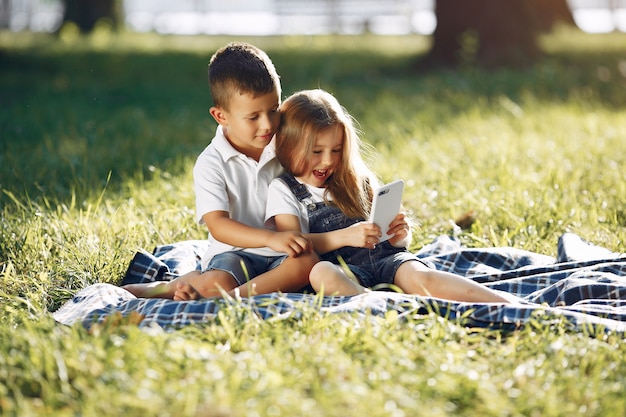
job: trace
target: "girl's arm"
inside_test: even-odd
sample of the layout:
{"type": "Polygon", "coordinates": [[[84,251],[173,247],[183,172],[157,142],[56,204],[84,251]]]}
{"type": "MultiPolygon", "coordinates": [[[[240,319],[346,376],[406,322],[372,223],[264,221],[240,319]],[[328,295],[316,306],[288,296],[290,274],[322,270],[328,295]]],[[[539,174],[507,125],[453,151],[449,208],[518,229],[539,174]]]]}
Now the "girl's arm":
{"type": "Polygon", "coordinates": [[[315,251],[320,254],[323,254],[346,246],[372,249],[378,244],[381,231],[379,227],[372,223],[363,221],[345,228],[329,232],[319,233],[310,233],[306,236],[312,241],[315,251]]]}
{"type": "MultiPolygon", "coordinates": [[[[312,241],[314,249],[317,253],[322,254],[347,246],[372,249],[378,244],[381,231],[379,227],[372,223],[366,222],[360,222],[346,228],[324,233],[314,233],[304,234],[312,241]]],[[[393,236],[389,239],[389,243],[396,247],[408,247],[412,239],[411,227],[406,218],[405,213],[399,213],[394,219],[390,225],[389,234],[393,236]]]]}
{"type": "Polygon", "coordinates": [[[286,214],[281,214],[273,217],[275,225],[276,231],[279,232],[294,231],[300,233],[301,229],[299,219],[296,215],[286,214]]]}
{"type": "MultiPolygon", "coordinates": [[[[368,248],[372,249],[378,242],[381,232],[379,227],[372,223],[364,222],[360,222],[346,228],[329,232],[304,234],[311,241],[314,249],[317,253],[322,254],[347,246],[368,248]]],[[[298,217],[294,215],[283,214],[274,216],[274,219],[277,231],[300,231],[300,225],[298,217]]]]}

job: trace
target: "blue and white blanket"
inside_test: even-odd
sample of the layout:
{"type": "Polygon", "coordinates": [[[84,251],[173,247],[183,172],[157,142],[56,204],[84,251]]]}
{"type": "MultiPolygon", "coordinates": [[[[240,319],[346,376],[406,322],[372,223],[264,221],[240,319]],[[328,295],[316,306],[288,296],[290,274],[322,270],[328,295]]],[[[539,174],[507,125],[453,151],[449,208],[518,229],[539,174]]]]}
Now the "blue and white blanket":
{"type": "MultiPolygon", "coordinates": [[[[438,269],[463,275],[490,287],[520,297],[521,304],[477,303],[452,302],[436,298],[379,291],[350,297],[334,296],[322,297],[311,294],[291,293],[274,293],[233,300],[201,300],[184,302],[162,299],[139,299],[117,286],[102,283],[90,286],[80,291],[52,315],[56,321],[68,325],[79,323],[88,328],[114,314],[120,314],[125,317],[134,314],[140,327],[157,325],[166,329],[174,329],[214,319],[218,311],[228,303],[241,303],[263,319],[289,316],[295,313],[304,305],[326,312],[354,312],[362,314],[382,314],[391,310],[397,311],[401,316],[434,312],[452,320],[463,318],[463,324],[470,326],[512,329],[522,326],[533,320],[564,320],[575,330],[592,329],[626,334],[626,256],[586,242],[574,234],[568,233],[559,238],[557,258],[509,247],[491,248],[466,248],[456,238],[441,236],[415,254],[438,269]]],[[[138,252],[130,263],[123,284],[169,279],[197,268],[201,254],[205,251],[207,243],[203,241],[184,241],[157,247],[152,253],[138,252]]]]}

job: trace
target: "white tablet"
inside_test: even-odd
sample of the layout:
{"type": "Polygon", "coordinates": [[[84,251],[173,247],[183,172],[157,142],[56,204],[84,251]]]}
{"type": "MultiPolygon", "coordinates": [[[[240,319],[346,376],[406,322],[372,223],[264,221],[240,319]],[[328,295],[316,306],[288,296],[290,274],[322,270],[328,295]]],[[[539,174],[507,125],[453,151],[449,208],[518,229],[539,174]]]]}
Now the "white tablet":
{"type": "Polygon", "coordinates": [[[389,225],[400,211],[404,184],[404,180],[397,180],[380,187],[374,191],[370,221],[381,228],[382,235],[379,242],[387,241],[392,235],[386,235],[389,229],[389,225]]]}

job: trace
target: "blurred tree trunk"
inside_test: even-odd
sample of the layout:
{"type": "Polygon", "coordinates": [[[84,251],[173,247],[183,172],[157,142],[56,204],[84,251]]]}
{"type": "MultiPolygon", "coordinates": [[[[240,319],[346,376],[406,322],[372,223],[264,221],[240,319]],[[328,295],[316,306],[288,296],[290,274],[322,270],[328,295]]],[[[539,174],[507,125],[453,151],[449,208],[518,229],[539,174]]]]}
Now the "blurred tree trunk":
{"type": "Polygon", "coordinates": [[[11,1],[9,0],[0,0],[0,28],[9,28],[10,26],[11,10],[11,1]]]}
{"type": "Polygon", "coordinates": [[[98,21],[105,18],[111,25],[115,29],[119,28],[122,19],[121,12],[121,0],[63,0],[65,8],[64,10],[63,23],[72,22],[76,24],[82,33],[88,33],[92,31],[98,21]]]}
{"type": "Polygon", "coordinates": [[[436,0],[435,10],[437,26],[433,34],[433,46],[426,58],[425,64],[451,66],[474,64],[490,67],[511,65],[516,66],[527,64],[537,58],[541,54],[537,43],[537,35],[551,30],[558,21],[574,25],[573,17],[566,0],[436,0]]]}

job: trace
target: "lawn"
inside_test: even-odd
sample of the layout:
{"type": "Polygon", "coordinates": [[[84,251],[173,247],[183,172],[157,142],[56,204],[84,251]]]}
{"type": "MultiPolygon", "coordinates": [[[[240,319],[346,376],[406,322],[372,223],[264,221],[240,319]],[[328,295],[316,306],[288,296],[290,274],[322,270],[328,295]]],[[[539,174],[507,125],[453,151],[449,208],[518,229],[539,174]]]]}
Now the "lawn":
{"type": "MultiPolygon", "coordinates": [[[[331,316],[309,308],[290,318],[262,321],[238,305],[222,310],[215,321],[166,333],[159,328],[140,330],[129,318],[88,330],[56,324],[50,314],[80,289],[97,282],[118,284],[136,250],[207,235],[195,222],[191,169],[196,157],[213,137],[215,126],[207,111],[211,104],[205,75],[210,54],[231,39],[218,37],[160,37],[154,34],[112,35],[102,31],[84,39],[65,34],[59,39],[37,34],[0,32],[0,414],[10,416],[347,416],[621,416],[626,414],[626,348],[621,334],[572,332],[565,324],[537,320],[514,332],[471,328],[433,314],[398,320],[395,315],[365,319],[349,314],[331,316]]],[[[626,34],[588,35],[563,31],[541,40],[547,57],[527,68],[486,71],[476,68],[415,72],[411,67],[430,45],[427,37],[334,36],[246,38],[267,51],[281,75],[284,95],[307,87],[331,90],[358,120],[365,140],[374,147],[370,163],[384,180],[405,179],[405,205],[417,224],[411,249],[417,250],[440,234],[455,234],[469,247],[509,246],[554,256],[558,237],[566,231],[617,252],[626,252],[626,153],[626,34]],[[467,230],[456,229],[453,219],[473,210],[477,221],[467,230]]]]}

